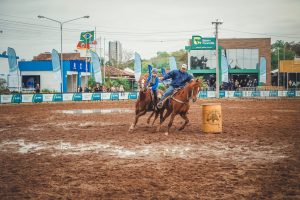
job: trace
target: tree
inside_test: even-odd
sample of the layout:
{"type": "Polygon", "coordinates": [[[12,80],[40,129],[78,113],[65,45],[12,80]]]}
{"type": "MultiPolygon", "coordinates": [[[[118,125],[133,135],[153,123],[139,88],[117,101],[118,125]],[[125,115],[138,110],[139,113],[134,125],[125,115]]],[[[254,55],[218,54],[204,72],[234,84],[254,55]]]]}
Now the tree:
{"type": "Polygon", "coordinates": [[[297,46],[295,45],[293,46],[294,43],[293,42],[291,43],[285,42],[281,40],[277,40],[271,47],[272,48],[271,57],[271,70],[278,69],[278,59],[281,60],[293,60],[295,56],[295,51],[292,49],[294,46],[295,50],[297,46]],[[279,56],[278,54],[279,52],[279,56]]]}

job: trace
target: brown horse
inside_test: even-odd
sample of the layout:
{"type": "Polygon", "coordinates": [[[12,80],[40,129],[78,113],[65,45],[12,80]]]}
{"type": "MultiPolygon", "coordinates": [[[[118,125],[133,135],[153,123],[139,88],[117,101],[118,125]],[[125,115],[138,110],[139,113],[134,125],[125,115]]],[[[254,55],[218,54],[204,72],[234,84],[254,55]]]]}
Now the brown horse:
{"type": "Polygon", "coordinates": [[[185,121],[183,125],[178,129],[182,131],[189,122],[189,120],[187,117],[187,113],[190,107],[189,103],[190,99],[192,99],[194,103],[197,99],[198,94],[200,90],[201,85],[201,81],[197,79],[189,82],[186,86],[170,97],[170,104],[166,103],[166,104],[160,112],[160,124],[157,129],[157,131],[159,131],[161,127],[163,122],[171,115],[171,117],[168,125],[168,129],[166,133],[164,134],[168,135],[169,133],[170,127],[172,126],[175,116],[179,114],[185,121]],[[168,109],[166,113],[163,117],[164,108],[168,109]]]}
{"type": "MultiPolygon", "coordinates": [[[[135,117],[134,121],[131,125],[129,129],[129,132],[132,132],[134,129],[138,121],[139,117],[143,116],[144,115],[149,111],[151,111],[152,112],[150,116],[148,117],[147,122],[149,125],[151,117],[155,114],[155,118],[152,123],[152,127],[159,114],[159,110],[156,108],[153,110],[154,109],[149,109],[149,107],[151,108],[152,106],[154,96],[151,94],[151,89],[147,89],[146,84],[147,77],[141,77],[141,78],[138,82],[139,92],[139,96],[136,103],[135,108],[135,117]]],[[[158,93],[161,93],[160,89],[159,91],[158,89],[158,93]]]]}

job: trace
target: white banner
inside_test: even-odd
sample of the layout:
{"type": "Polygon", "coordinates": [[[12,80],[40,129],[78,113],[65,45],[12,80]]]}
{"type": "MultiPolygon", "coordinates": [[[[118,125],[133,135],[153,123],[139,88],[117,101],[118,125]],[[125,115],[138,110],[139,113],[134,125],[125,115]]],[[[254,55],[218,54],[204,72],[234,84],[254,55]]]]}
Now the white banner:
{"type": "Polygon", "coordinates": [[[300,91],[296,91],[296,96],[300,96],[300,91]]]}
{"type": "Polygon", "coordinates": [[[234,91],[225,91],[227,92],[227,96],[225,92],[225,95],[226,97],[233,98],[234,96],[234,91]]]}
{"type": "Polygon", "coordinates": [[[252,91],[243,91],[243,97],[251,97],[252,95],[252,91]]]}
{"type": "Polygon", "coordinates": [[[278,91],[278,97],[286,97],[287,95],[287,91],[278,91]]]}
{"type": "Polygon", "coordinates": [[[82,93],[82,101],[89,100],[89,101],[92,100],[92,93],[82,93]]]}
{"type": "Polygon", "coordinates": [[[262,97],[269,97],[270,95],[270,91],[260,91],[261,98],[262,97]]]}
{"type": "Polygon", "coordinates": [[[207,91],[207,96],[208,98],[212,98],[216,97],[215,91],[207,91]]]}
{"type": "Polygon", "coordinates": [[[43,101],[46,102],[52,102],[53,98],[53,94],[43,94],[43,101]]]}
{"type": "Polygon", "coordinates": [[[28,102],[32,103],[33,95],[34,94],[22,94],[22,102],[25,103],[30,103],[28,102]]]}
{"type": "Polygon", "coordinates": [[[124,93],[119,93],[119,99],[122,100],[127,100],[128,98],[129,93],[127,92],[122,92],[124,93]]]}
{"type": "Polygon", "coordinates": [[[14,95],[1,95],[1,99],[0,102],[3,103],[11,103],[12,97],[14,95]]]}
{"type": "Polygon", "coordinates": [[[68,94],[63,94],[63,101],[72,101],[73,97],[73,93],[66,93],[68,94]]]}
{"type": "Polygon", "coordinates": [[[104,100],[110,100],[111,93],[102,93],[101,95],[101,99],[104,100]]]}

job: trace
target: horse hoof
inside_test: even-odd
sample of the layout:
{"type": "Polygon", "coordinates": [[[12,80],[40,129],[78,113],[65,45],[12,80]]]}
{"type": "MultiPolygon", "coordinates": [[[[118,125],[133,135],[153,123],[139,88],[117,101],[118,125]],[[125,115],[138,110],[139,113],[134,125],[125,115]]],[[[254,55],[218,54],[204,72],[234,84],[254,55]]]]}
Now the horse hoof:
{"type": "Polygon", "coordinates": [[[169,133],[167,132],[163,133],[166,135],[164,136],[168,136],[169,133]]]}

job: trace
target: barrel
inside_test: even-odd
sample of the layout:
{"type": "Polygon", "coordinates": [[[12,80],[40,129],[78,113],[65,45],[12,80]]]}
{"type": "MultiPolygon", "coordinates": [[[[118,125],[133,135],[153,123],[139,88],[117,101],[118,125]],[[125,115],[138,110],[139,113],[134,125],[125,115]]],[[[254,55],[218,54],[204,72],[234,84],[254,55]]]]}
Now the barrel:
{"type": "Polygon", "coordinates": [[[205,103],[207,104],[202,104],[202,131],[205,133],[221,133],[222,131],[222,123],[221,104],[219,103],[205,103]]]}

